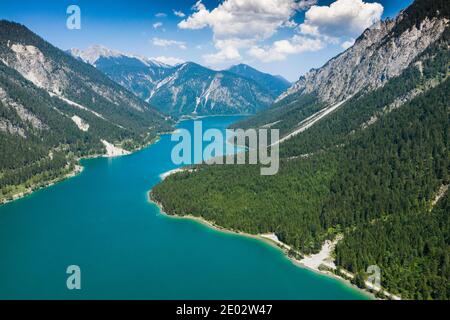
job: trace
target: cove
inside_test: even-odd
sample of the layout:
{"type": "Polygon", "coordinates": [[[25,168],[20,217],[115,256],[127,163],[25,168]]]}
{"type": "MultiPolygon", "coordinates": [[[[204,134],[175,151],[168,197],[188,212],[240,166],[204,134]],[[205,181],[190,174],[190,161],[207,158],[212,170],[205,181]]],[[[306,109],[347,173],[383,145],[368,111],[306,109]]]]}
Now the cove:
{"type": "MultiPolygon", "coordinates": [[[[84,171],[80,175],[34,193],[22,199],[0,206],[0,299],[368,299],[368,296],[338,280],[296,266],[279,250],[260,240],[213,230],[195,221],[184,219],[174,219],[161,214],[157,206],[148,201],[147,193],[160,179],[161,174],[178,167],[171,162],[171,151],[176,142],[170,142],[170,135],[163,135],[159,142],[129,156],[110,159],[102,158],[83,160],[84,171]],[[80,266],[81,273],[81,290],[68,290],[66,286],[67,275],[66,268],[72,265],[80,266]]],[[[241,118],[236,116],[203,118],[203,127],[222,129],[241,118]]],[[[185,120],[178,127],[193,130],[193,120],[185,120]]]]}

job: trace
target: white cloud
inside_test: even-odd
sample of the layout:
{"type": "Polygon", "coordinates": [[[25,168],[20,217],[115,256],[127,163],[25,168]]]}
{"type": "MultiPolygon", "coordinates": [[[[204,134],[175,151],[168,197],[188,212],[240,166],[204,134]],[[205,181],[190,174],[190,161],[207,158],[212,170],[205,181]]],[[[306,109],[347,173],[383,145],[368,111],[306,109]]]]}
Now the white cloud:
{"type": "Polygon", "coordinates": [[[182,11],[173,10],[174,15],[178,17],[183,18],[186,16],[182,11]]]}
{"type": "Polygon", "coordinates": [[[167,14],[165,13],[159,12],[161,13],[157,13],[156,12],[155,17],[159,18],[163,18],[167,17],[167,14]]]}
{"type": "Polygon", "coordinates": [[[173,66],[179,64],[186,62],[182,59],[175,57],[161,56],[157,56],[159,57],[152,57],[151,59],[158,61],[165,64],[173,66]]]}
{"type": "Polygon", "coordinates": [[[205,55],[205,60],[209,62],[213,61],[220,62],[230,59],[236,60],[241,57],[239,49],[252,47],[258,42],[266,40],[275,34],[280,27],[293,27],[293,23],[291,19],[297,11],[306,9],[318,1],[314,0],[225,0],[212,10],[208,10],[204,4],[200,0],[193,7],[194,13],[179,23],[178,26],[181,29],[188,29],[195,30],[209,27],[213,31],[215,48],[219,49],[217,53],[205,55]]]}
{"type": "Polygon", "coordinates": [[[153,24],[153,28],[156,29],[157,29],[163,26],[163,23],[159,22],[157,22],[153,24]]]}
{"type": "Polygon", "coordinates": [[[351,38],[353,39],[347,40],[349,41],[344,41],[341,45],[342,48],[346,50],[347,49],[354,45],[355,41],[355,39],[351,38]]]}
{"type": "Polygon", "coordinates": [[[325,47],[325,43],[319,39],[314,39],[298,35],[294,35],[291,39],[287,40],[288,39],[276,41],[269,47],[262,47],[254,46],[248,50],[248,54],[253,57],[265,62],[278,61],[286,59],[287,55],[321,50],[325,47]]]}
{"type": "Polygon", "coordinates": [[[186,48],[186,46],[185,42],[167,39],[165,39],[154,37],[152,40],[153,45],[157,46],[162,47],[176,46],[183,50],[187,49],[186,48]]]}
{"type": "Polygon", "coordinates": [[[252,39],[247,39],[233,38],[230,38],[226,39],[219,39],[214,42],[214,45],[217,49],[222,50],[231,47],[238,49],[246,48],[251,46],[256,42],[252,39]]]}
{"type": "Polygon", "coordinates": [[[260,38],[264,39],[271,36],[285,23],[289,21],[296,11],[304,8],[316,2],[317,1],[274,0],[226,0],[210,12],[200,0],[192,8],[196,11],[185,20],[181,21],[178,25],[181,29],[201,29],[209,26],[213,31],[216,38],[226,37],[228,36],[244,38],[260,38]]]}
{"type": "Polygon", "coordinates": [[[295,21],[291,20],[288,21],[283,24],[283,27],[289,28],[293,28],[297,27],[297,23],[295,21]]]}
{"type": "Polygon", "coordinates": [[[305,14],[305,22],[299,26],[300,33],[316,36],[323,36],[333,38],[347,36],[356,36],[369,27],[380,20],[384,9],[382,5],[378,3],[367,3],[361,0],[338,0],[327,6],[312,6],[305,14]]]}
{"type": "Polygon", "coordinates": [[[225,62],[236,61],[240,60],[241,56],[239,52],[236,48],[230,46],[223,49],[222,49],[216,53],[212,54],[207,54],[203,56],[204,59],[207,64],[214,65],[220,64],[225,62]]]}
{"type": "Polygon", "coordinates": [[[381,4],[364,2],[364,0],[337,0],[328,6],[316,6],[317,0],[223,0],[216,8],[208,9],[200,0],[191,8],[194,12],[177,24],[179,28],[192,30],[210,28],[213,33],[213,42],[217,52],[202,56],[209,65],[215,65],[244,59],[242,55],[244,51],[248,56],[267,62],[287,59],[288,55],[317,51],[325,48],[327,44],[341,45],[343,48],[347,48],[355,42],[351,40],[364,30],[380,20],[384,9],[381,4]],[[281,28],[296,28],[294,36],[268,44],[267,41],[281,28]],[[307,10],[304,22],[299,25],[294,21],[294,17],[299,10],[307,10]]]}
{"type": "Polygon", "coordinates": [[[215,41],[214,44],[215,48],[219,51],[215,52],[217,53],[204,55],[203,57],[205,61],[208,65],[216,65],[221,64],[227,62],[238,61],[242,58],[240,53],[238,49],[247,48],[254,45],[255,41],[251,39],[228,38],[230,39],[220,39],[215,41]]]}

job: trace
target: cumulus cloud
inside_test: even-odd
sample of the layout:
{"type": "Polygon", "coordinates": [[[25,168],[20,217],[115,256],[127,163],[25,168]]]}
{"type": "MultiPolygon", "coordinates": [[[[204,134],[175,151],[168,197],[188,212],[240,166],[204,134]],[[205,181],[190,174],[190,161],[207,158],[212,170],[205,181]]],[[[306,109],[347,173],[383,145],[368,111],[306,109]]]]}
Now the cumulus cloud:
{"type": "Polygon", "coordinates": [[[203,56],[206,63],[210,65],[217,65],[222,63],[229,62],[237,61],[241,59],[241,55],[238,49],[247,48],[253,45],[254,41],[251,39],[227,38],[229,39],[217,39],[214,43],[215,48],[219,51],[213,54],[207,54],[203,56]]]}
{"type": "Polygon", "coordinates": [[[238,50],[245,47],[249,48],[261,41],[268,39],[276,33],[279,28],[284,27],[294,27],[294,23],[291,19],[297,11],[306,9],[316,3],[316,0],[225,0],[212,10],[208,10],[202,1],[198,1],[193,7],[193,13],[177,25],[181,29],[189,29],[193,30],[207,28],[211,28],[214,35],[214,42],[218,52],[213,54],[205,55],[205,59],[209,62],[213,61],[220,62],[230,59],[238,60],[241,56],[238,50]]]}
{"type": "Polygon", "coordinates": [[[173,10],[174,15],[178,17],[183,18],[186,16],[185,13],[184,13],[181,11],[173,10]]]}
{"type": "Polygon", "coordinates": [[[159,18],[163,18],[167,17],[167,14],[160,12],[158,13],[157,14],[156,12],[155,17],[159,18]]]}
{"type": "Polygon", "coordinates": [[[295,54],[306,52],[317,51],[322,49],[326,46],[323,41],[319,39],[314,39],[298,35],[294,35],[291,39],[288,39],[276,41],[269,47],[262,47],[254,46],[249,49],[247,53],[251,56],[260,60],[266,62],[278,61],[286,59],[286,55],[295,54]]]}
{"type": "Polygon", "coordinates": [[[153,28],[156,29],[157,29],[163,26],[163,23],[159,22],[157,22],[153,24],[153,28]]]}
{"type": "Polygon", "coordinates": [[[317,1],[274,0],[226,0],[210,12],[200,0],[195,4],[193,8],[195,12],[186,19],[180,22],[178,26],[182,29],[201,29],[209,26],[214,31],[214,36],[218,38],[230,36],[244,38],[267,38],[273,35],[279,27],[290,20],[297,10],[303,9],[317,1]]]}
{"type": "Polygon", "coordinates": [[[327,6],[312,6],[305,14],[305,21],[299,27],[301,33],[316,36],[322,36],[332,38],[347,36],[356,36],[369,27],[380,20],[384,9],[382,5],[378,3],[368,3],[361,0],[338,0],[327,6]]]}
{"type": "Polygon", "coordinates": [[[207,64],[217,65],[226,62],[237,61],[241,59],[241,56],[239,52],[236,48],[230,46],[220,50],[216,53],[212,54],[207,54],[203,56],[204,59],[207,64]]]}
{"type": "Polygon", "coordinates": [[[157,46],[162,47],[176,46],[183,50],[187,49],[186,48],[186,46],[185,42],[167,39],[165,39],[154,37],[152,40],[153,45],[157,46]]]}
{"type": "Polygon", "coordinates": [[[186,62],[182,59],[175,57],[163,56],[159,56],[157,57],[152,57],[151,59],[158,61],[165,64],[173,66],[179,64],[186,62]]]}
{"type": "Polygon", "coordinates": [[[284,60],[289,55],[321,50],[328,44],[341,45],[344,49],[354,44],[352,40],[364,30],[380,20],[384,9],[381,4],[364,2],[364,0],[337,0],[328,6],[318,6],[316,0],[223,0],[216,8],[208,9],[201,0],[192,7],[193,12],[178,24],[178,28],[194,30],[208,28],[212,29],[214,46],[218,51],[202,56],[208,64],[218,64],[240,60],[243,53],[265,62],[284,60]],[[295,28],[294,35],[289,38],[275,41],[270,44],[266,43],[281,28],[295,28]],[[304,22],[299,25],[294,21],[294,17],[299,10],[306,10],[304,22]]]}
{"type": "Polygon", "coordinates": [[[291,20],[287,21],[283,24],[284,27],[289,28],[293,28],[297,27],[297,23],[295,21],[291,20]]]}

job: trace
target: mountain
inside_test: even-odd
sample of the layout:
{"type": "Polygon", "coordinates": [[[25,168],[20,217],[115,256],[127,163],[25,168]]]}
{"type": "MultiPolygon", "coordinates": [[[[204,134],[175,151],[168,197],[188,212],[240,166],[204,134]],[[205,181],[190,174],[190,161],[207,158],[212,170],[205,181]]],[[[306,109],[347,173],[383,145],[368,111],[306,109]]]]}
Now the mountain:
{"type": "Polygon", "coordinates": [[[159,82],[157,84],[150,96],[149,101],[156,106],[170,114],[180,115],[187,114],[201,115],[216,114],[225,114],[254,113],[259,110],[266,108],[273,102],[274,98],[265,90],[254,81],[231,73],[226,71],[214,71],[189,61],[176,67],[173,73],[159,82]]]}
{"type": "Polygon", "coordinates": [[[111,50],[103,46],[95,45],[83,51],[76,49],[67,50],[67,52],[78,59],[94,66],[119,84],[128,89],[143,100],[148,100],[157,83],[172,73],[174,68],[161,62],[144,57],[126,54],[116,51],[111,50]]]}
{"type": "Polygon", "coordinates": [[[152,198],[159,202],[168,214],[198,216],[219,226],[252,234],[273,234],[291,248],[288,253],[292,258],[302,261],[306,255],[317,253],[330,240],[337,242],[330,262],[315,267],[317,271],[325,270],[347,279],[366,290],[371,268],[380,268],[382,286],[372,291],[382,298],[398,296],[404,299],[450,299],[450,196],[448,191],[450,183],[450,159],[448,151],[450,80],[450,45],[449,8],[446,1],[417,0],[394,20],[388,20],[364,32],[353,47],[300,80],[270,109],[237,126],[263,125],[280,128],[285,136],[280,142],[280,171],[274,176],[261,176],[259,165],[198,165],[194,169],[170,176],[152,190],[152,198]]]}
{"type": "Polygon", "coordinates": [[[215,71],[191,62],[184,63],[174,66],[169,66],[147,58],[116,52],[100,46],[93,46],[84,51],[73,49],[68,51],[74,56],[93,65],[112,79],[134,93],[139,97],[153,105],[163,112],[176,116],[187,115],[254,113],[269,107],[281,91],[282,81],[272,76],[261,73],[253,69],[243,73],[227,71],[215,71]]]}
{"type": "Polygon", "coordinates": [[[274,127],[278,127],[286,134],[300,126],[302,121],[309,117],[325,112],[327,107],[333,111],[337,104],[341,103],[363,91],[367,92],[381,87],[391,79],[401,74],[419,54],[440,38],[449,22],[444,18],[448,13],[448,6],[444,6],[437,15],[434,9],[442,5],[442,0],[437,1],[418,1],[415,5],[400,13],[396,19],[389,19],[380,22],[365,31],[356,41],[354,45],[341,54],[327,62],[323,67],[312,70],[302,77],[284,93],[277,100],[273,107],[266,112],[244,124],[244,126],[258,126],[276,123],[274,127]],[[290,113],[295,113],[297,117],[292,117],[290,113]]]}
{"type": "Polygon", "coordinates": [[[0,147],[1,151],[0,164],[0,199],[60,176],[74,166],[76,158],[84,156],[116,151],[120,153],[126,153],[123,149],[131,150],[143,145],[155,138],[158,132],[168,130],[171,124],[162,114],[113,81],[90,65],[75,59],[44,40],[22,25],[2,20],[0,24],[0,147]]]}
{"type": "Polygon", "coordinates": [[[245,64],[241,64],[230,67],[227,71],[255,81],[257,83],[262,87],[267,89],[271,94],[272,96],[277,97],[282,93],[286,91],[291,85],[291,83],[282,77],[269,74],[261,72],[245,64]]]}

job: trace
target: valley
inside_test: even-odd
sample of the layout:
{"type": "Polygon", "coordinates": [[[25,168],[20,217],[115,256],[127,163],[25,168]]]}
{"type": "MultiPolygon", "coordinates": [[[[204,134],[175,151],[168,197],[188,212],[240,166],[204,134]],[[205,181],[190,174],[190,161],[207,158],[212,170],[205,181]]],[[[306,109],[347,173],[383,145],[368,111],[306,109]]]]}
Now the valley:
{"type": "Polygon", "coordinates": [[[449,180],[448,126],[449,60],[449,9],[442,1],[430,2],[417,0],[395,19],[383,22],[364,32],[351,48],[299,80],[269,109],[235,124],[233,128],[267,127],[280,129],[280,172],[274,177],[262,177],[255,166],[196,166],[193,171],[173,174],[152,190],[152,197],[162,204],[167,213],[200,217],[224,228],[252,234],[275,234],[278,239],[295,250],[289,253],[295,257],[319,253],[325,242],[343,236],[336,246],[333,256],[338,274],[353,274],[352,283],[371,291],[367,284],[369,267],[376,265],[381,271],[381,287],[393,297],[404,299],[448,299],[450,261],[448,192],[443,192],[449,180]],[[330,72],[335,77],[355,81],[359,74],[369,74],[355,85],[342,79],[330,80],[330,72]],[[359,53],[368,51],[371,59],[362,59],[359,53]],[[413,52],[405,62],[402,55],[405,50],[413,52]],[[366,69],[366,64],[371,64],[372,75],[366,69]],[[378,52],[383,52],[384,59],[377,59],[378,52]],[[421,34],[414,38],[410,33],[421,34]]]}
{"type": "Polygon", "coordinates": [[[87,25],[96,37],[85,39],[84,30],[63,30],[84,39],[60,37],[58,42],[78,46],[64,51],[31,30],[38,30],[55,40],[49,30],[0,19],[0,261],[0,299],[339,299],[450,300],[449,132],[450,118],[450,8],[445,0],[415,0],[401,12],[384,3],[396,16],[383,15],[383,5],[356,0],[337,0],[329,4],[283,1],[251,2],[226,0],[212,11],[199,0],[187,13],[171,10],[142,18],[146,26],[132,46],[110,40],[107,46],[97,45],[101,29],[87,25]],[[252,11],[251,17],[269,18],[267,34],[250,21],[232,24],[235,28],[222,30],[211,17],[225,10],[233,11],[219,16],[237,20],[234,10],[252,11]],[[65,286],[64,269],[75,264],[83,269],[83,291],[69,291],[65,286]],[[232,128],[263,138],[257,132],[270,135],[270,154],[253,140],[237,139],[237,146],[226,136],[232,128]],[[309,59],[289,67],[296,70],[328,60],[304,73],[293,83],[276,74],[291,74],[284,63],[296,55],[309,59]],[[342,29],[322,26],[359,16],[364,6],[367,21],[353,20],[352,33],[341,36],[342,29]],[[111,49],[116,46],[150,54],[147,56],[111,49]],[[272,75],[248,65],[254,63],[263,70],[276,70],[272,75]],[[197,36],[190,44],[183,36],[197,36]],[[325,20],[316,17],[332,12],[325,20]]]}

